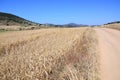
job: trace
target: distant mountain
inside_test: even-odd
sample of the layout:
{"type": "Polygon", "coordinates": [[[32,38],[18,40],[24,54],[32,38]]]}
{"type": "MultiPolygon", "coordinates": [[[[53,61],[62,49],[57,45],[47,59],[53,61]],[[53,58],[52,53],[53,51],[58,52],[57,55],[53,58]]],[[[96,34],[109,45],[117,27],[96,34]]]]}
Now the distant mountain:
{"type": "Polygon", "coordinates": [[[41,24],[30,21],[15,15],[7,13],[0,12],[0,25],[5,25],[9,26],[10,25],[14,25],[27,26],[37,26],[41,25],[41,24]]]}
{"type": "Polygon", "coordinates": [[[67,23],[69,24],[65,24],[64,26],[69,27],[87,27],[88,25],[81,24],[71,23],[67,23]]]}
{"type": "Polygon", "coordinates": [[[56,27],[87,27],[89,25],[78,24],[74,23],[62,24],[60,25],[47,23],[43,25],[46,25],[44,26],[56,27]]]}
{"type": "Polygon", "coordinates": [[[18,26],[22,26],[18,28],[21,30],[22,28],[23,30],[26,29],[37,29],[42,28],[55,27],[87,27],[90,25],[78,24],[74,23],[62,24],[61,25],[57,24],[45,23],[47,24],[42,24],[30,21],[31,20],[27,20],[18,16],[8,13],[6,13],[0,12],[0,25],[11,26],[15,26],[13,25],[18,26]],[[24,28],[22,27],[27,27],[25,26],[30,26],[32,27],[24,28]]]}

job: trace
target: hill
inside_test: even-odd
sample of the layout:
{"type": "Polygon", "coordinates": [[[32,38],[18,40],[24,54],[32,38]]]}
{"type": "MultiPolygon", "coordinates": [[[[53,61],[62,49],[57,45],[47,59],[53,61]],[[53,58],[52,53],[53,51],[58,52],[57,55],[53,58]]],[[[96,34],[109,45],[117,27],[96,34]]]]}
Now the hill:
{"type": "Polygon", "coordinates": [[[104,25],[114,24],[117,24],[118,23],[119,25],[120,21],[114,21],[116,22],[111,22],[104,25]]]}
{"type": "Polygon", "coordinates": [[[40,26],[41,24],[30,21],[15,15],[7,13],[0,12],[0,25],[5,25],[10,26],[14,25],[21,26],[40,26]]]}
{"type": "Polygon", "coordinates": [[[111,22],[103,25],[103,27],[115,29],[120,30],[120,21],[114,21],[116,22],[111,22]]]}
{"type": "Polygon", "coordinates": [[[89,25],[78,24],[74,23],[70,23],[61,25],[48,23],[44,24],[42,24],[30,21],[20,17],[13,14],[0,12],[0,25],[13,26],[15,25],[20,26],[42,26],[47,27],[45,26],[50,27],[86,27],[89,25]]]}

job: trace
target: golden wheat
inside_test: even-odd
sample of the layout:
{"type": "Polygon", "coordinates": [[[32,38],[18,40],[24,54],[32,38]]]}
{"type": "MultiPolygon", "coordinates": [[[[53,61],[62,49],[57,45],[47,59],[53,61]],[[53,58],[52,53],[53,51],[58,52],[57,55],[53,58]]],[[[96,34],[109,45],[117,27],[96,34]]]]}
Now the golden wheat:
{"type": "Polygon", "coordinates": [[[0,33],[0,44],[1,42],[0,49],[0,80],[83,80],[98,80],[99,77],[97,76],[98,72],[98,66],[97,68],[98,63],[96,58],[98,58],[95,45],[97,42],[95,38],[96,37],[89,37],[95,34],[94,30],[86,28],[58,28],[56,29],[46,29],[27,31],[20,31],[8,32],[0,33]],[[92,43],[95,42],[95,44],[92,43]]]}

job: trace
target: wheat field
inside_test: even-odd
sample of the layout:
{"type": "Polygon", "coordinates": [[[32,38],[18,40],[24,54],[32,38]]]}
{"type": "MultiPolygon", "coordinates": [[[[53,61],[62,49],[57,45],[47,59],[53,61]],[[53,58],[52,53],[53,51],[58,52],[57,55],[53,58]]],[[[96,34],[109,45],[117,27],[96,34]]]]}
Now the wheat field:
{"type": "Polygon", "coordinates": [[[23,31],[19,31],[1,32],[0,35],[0,80],[100,80],[99,75],[99,56],[96,45],[97,44],[97,40],[96,38],[97,36],[95,32],[92,28],[51,28],[51,29],[31,30],[23,31]]]}

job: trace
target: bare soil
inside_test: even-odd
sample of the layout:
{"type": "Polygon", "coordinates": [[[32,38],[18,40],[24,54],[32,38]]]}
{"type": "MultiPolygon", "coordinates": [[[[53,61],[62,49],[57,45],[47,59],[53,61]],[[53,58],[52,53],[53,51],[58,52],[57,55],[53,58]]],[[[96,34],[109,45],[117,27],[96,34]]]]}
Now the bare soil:
{"type": "Polygon", "coordinates": [[[120,31],[115,30],[113,29],[101,28],[97,28],[95,29],[98,35],[99,39],[99,43],[100,57],[101,60],[100,61],[101,66],[100,64],[101,72],[101,80],[120,80],[120,31]]]}

